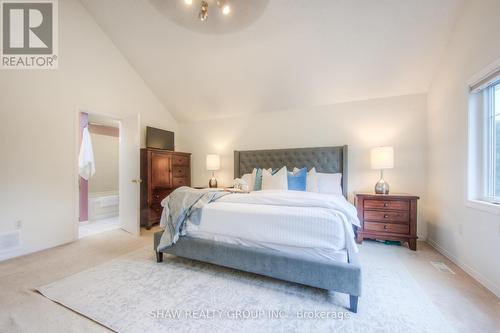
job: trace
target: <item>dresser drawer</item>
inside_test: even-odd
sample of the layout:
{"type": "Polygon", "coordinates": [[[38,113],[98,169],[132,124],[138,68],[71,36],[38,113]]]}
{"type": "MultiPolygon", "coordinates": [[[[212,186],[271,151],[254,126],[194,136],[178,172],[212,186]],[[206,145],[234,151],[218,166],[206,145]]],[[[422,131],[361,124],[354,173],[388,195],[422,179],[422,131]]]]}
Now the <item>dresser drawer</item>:
{"type": "Polygon", "coordinates": [[[364,200],[364,208],[367,209],[374,209],[395,210],[408,211],[409,209],[409,203],[408,201],[400,200],[364,200]]]}
{"type": "Polygon", "coordinates": [[[368,222],[364,222],[364,230],[367,231],[371,231],[388,233],[407,234],[409,233],[409,227],[408,225],[400,224],[388,223],[368,222]]]}
{"type": "Polygon", "coordinates": [[[154,204],[149,208],[151,209],[151,213],[154,215],[161,215],[163,208],[160,204],[154,204]]]}
{"type": "Polygon", "coordinates": [[[151,197],[152,201],[156,202],[160,202],[172,192],[172,190],[171,189],[163,188],[153,188],[151,192],[151,197]]]}
{"type": "Polygon", "coordinates": [[[174,177],[173,180],[173,187],[176,188],[183,186],[188,186],[188,178],[186,177],[174,177]]]}
{"type": "Polygon", "coordinates": [[[173,167],[172,168],[172,176],[175,177],[187,177],[188,175],[188,169],[187,167],[179,166],[175,166],[173,167]]]}
{"type": "Polygon", "coordinates": [[[383,222],[404,223],[406,224],[409,223],[409,211],[377,211],[365,210],[364,213],[364,220],[369,221],[383,222]]]}
{"type": "Polygon", "coordinates": [[[173,155],[172,158],[172,165],[175,166],[189,166],[189,156],[179,155],[173,155]]]}

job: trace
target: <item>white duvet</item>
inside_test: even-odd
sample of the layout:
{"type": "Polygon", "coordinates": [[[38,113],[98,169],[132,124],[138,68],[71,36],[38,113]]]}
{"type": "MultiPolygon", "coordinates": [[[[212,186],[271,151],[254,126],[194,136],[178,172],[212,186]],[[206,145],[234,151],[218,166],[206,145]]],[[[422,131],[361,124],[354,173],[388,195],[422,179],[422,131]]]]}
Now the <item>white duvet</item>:
{"type": "Polygon", "coordinates": [[[345,258],[347,253],[356,253],[358,250],[354,240],[353,225],[359,226],[356,209],[343,196],[310,192],[292,191],[263,190],[249,193],[227,195],[203,207],[198,225],[188,221],[185,233],[190,236],[243,245],[270,248],[282,251],[311,257],[332,259],[345,258]]]}

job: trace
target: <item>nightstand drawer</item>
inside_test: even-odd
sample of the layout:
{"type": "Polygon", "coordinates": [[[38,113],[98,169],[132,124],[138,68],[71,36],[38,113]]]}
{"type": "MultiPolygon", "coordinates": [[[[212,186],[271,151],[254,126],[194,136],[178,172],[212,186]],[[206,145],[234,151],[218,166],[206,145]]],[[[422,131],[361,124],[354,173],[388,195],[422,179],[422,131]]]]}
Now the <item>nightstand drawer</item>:
{"type": "Polygon", "coordinates": [[[364,222],[364,230],[368,231],[372,231],[388,233],[407,234],[409,233],[409,227],[408,225],[400,224],[386,223],[370,222],[364,222]]]}
{"type": "Polygon", "coordinates": [[[364,208],[367,209],[374,209],[395,210],[408,211],[409,209],[409,203],[408,201],[398,200],[364,200],[364,208]]]}
{"type": "Polygon", "coordinates": [[[405,224],[409,223],[409,211],[402,212],[404,211],[375,211],[365,210],[364,213],[364,220],[368,221],[385,222],[392,223],[390,222],[397,223],[405,223],[405,224]]]}

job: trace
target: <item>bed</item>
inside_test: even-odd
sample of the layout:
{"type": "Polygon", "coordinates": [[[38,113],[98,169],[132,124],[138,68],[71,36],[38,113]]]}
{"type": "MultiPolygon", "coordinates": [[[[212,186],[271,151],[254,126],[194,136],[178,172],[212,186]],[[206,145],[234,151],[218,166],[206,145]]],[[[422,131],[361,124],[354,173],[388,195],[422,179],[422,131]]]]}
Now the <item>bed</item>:
{"type": "MultiPolygon", "coordinates": [[[[204,207],[201,222],[197,225],[187,222],[187,235],[180,237],[175,244],[158,251],[162,231],[154,234],[154,247],[158,262],[162,262],[165,253],[219,265],[323,289],[349,294],[350,303],[349,310],[357,313],[358,299],[361,294],[361,268],[358,262],[352,229],[344,214],[333,209],[343,199],[319,194],[284,191],[289,193],[282,193],[270,191],[264,191],[247,194],[228,195],[204,207]],[[307,200],[325,203],[313,208],[308,207],[307,200]],[[264,205],[271,200],[273,205],[264,205]]],[[[254,167],[269,168],[292,167],[315,167],[319,173],[342,173],[342,194],[347,196],[347,146],[333,147],[241,151],[234,152],[234,176],[239,177],[252,171],[254,167]]]]}

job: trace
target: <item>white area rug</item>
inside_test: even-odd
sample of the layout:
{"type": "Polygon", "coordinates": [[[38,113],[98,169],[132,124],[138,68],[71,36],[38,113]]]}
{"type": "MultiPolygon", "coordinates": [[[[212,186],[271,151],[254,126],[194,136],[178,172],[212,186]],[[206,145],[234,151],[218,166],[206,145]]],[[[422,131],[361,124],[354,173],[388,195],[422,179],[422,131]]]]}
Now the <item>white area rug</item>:
{"type": "Polygon", "coordinates": [[[366,243],[362,246],[361,255],[363,270],[363,295],[360,299],[358,313],[353,314],[344,309],[348,304],[348,296],[276,280],[203,263],[167,256],[161,264],[156,263],[151,246],[91,269],[39,288],[43,295],[113,330],[120,332],[315,332],[452,332],[453,330],[417,284],[395,254],[390,253],[392,248],[375,244],[366,243]]]}

